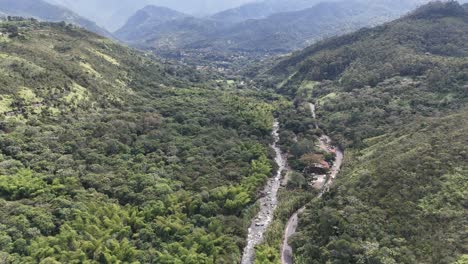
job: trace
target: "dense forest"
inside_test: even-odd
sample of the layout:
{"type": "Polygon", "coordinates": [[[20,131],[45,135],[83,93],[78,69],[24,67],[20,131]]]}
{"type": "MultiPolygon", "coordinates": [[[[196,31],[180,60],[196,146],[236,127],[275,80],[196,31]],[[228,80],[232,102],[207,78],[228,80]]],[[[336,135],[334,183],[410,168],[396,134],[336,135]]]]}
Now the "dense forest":
{"type": "Polygon", "coordinates": [[[276,85],[277,91],[295,98],[296,104],[310,100],[317,102],[320,124],[346,151],[345,166],[332,191],[321,199],[314,199],[300,218],[299,232],[294,239],[295,263],[456,263],[465,263],[467,250],[467,221],[468,133],[468,8],[453,1],[443,3],[437,2],[424,6],[405,17],[384,25],[320,42],[287,58],[274,67],[261,81],[274,84],[277,79],[270,76],[282,76],[283,81],[276,85]]]}
{"type": "Polygon", "coordinates": [[[286,223],[294,212],[306,205],[304,213],[300,214],[298,231],[290,240],[294,253],[294,263],[374,264],[419,263],[468,264],[468,199],[468,6],[449,1],[428,4],[402,18],[380,26],[325,40],[280,59],[266,58],[262,63],[242,70],[247,76],[228,76],[212,71],[203,71],[132,49],[64,22],[52,23],[14,17],[0,21],[0,263],[151,263],[186,264],[239,263],[249,227],[259,210],[258,198],[263,195],[264,185],[276,170],[271,132],[275,118],[280,123],[279,144],[288,163],[273,220],[256,252],[255,264],[281,263],[280,249],[286,223]],[[315,173],[310,172],[320,162],[333,163],[334,155],[319,148],[318,140],[325,132],[346,152],[344,166],[330,191],[317,199],[319,191],[312,187],[315,173]],[[317,119],[312,116],[309,102],[317,105],[317,119]]]}
{"type": "Polygon", "coordinates": [[[239,260],[259,187],[263,185],[272,168],[269,147],[274,106],[262,100],[263,96],[232,90],[191,69],[168,63],[159,62],[101,37],[66,24],[41,23],[33,21],[13,21],[0,23],[0,263],[234,263],[239,260]]]}

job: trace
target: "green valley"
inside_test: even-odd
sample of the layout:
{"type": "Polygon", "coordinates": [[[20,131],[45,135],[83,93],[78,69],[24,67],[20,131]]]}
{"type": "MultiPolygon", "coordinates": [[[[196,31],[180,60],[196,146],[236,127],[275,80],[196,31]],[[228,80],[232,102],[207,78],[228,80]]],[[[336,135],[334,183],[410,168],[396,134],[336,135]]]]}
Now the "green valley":
{"type": "MultiPolygon", "coordinates": [[[[317,40],[395,18],[424,0],[378,1],[369,6],[367,0],[326,2],[315,5],[298,0],[284,14],[277,10],[288,4],[282,0],[253,3],[203,18],[162,7],[143,8],[116,34],[134,44],[133,48],[73,25],[80,16],[60,6],[58,15],[71,14],[63,23],[14,16],[25,14],[12,7],[38,12],[43,10],[28,4],[16,6],[8,1],[0,19],[0,264],[121,263],[201,264],[382,264],[411,263],[467,264],[468,246],[468,6],[455,1],[431,2],[394,21],[344,35],[317,40]],[[309,45],[307,39],[314,45],[286,54],[282,52],[309,45]],[[181,46],[172,45],[174,40],[183,40],[181,46]]],[[[54,1],[98,15],[83,1],[78,8],[71,1],[54,1]]],[[[107,12],[118,15],[118,3],[107,12]]],[[[101,22],[111,23],[110,18],[101,17],[101,22]]]]}

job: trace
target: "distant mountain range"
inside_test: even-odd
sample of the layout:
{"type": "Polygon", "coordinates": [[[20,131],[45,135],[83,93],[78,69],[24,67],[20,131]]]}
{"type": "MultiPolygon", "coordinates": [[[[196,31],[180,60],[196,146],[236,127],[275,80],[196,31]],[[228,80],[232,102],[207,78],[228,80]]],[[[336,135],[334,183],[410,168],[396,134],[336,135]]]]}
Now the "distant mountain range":
{"type": "Polygon", "coordinates": [[[104,27],[110,31],[114,31],[122,26],[131,14],[133,14],[138,10],[146,5],[151,4],[146,0],[98,0],[100,1],[92,0],[45,0],[48,2],[65,7],[86,17],[98,23],[100,26],[104,27]]]}
{"type": "Polygon", "coordinates": [[[0,14],[15,16],[32,17],[40,20],[56,22],[63,21],[77,25],[104,36],[110,37],[111,35],[108,31],[100,27],[93,22],[65,8],[51,4],[41,0],[0,0],[0,14]]]}
{"type": "Polygon", "coordinates": [[[146,7],[136,12],[136,14],[130,18],[124,26],[115,33],[118,35],[125,36],[125,39],[141,39],[145,37],[146,32],[150,32],[154,29],[160,29],[167,28],[168,25],[164,24],[168,22],[183,20],[191,17],[185,14],[168,8],[162,7],[150,6],[146,6],[146,7]]]}
{"type": "Polygon", "coordinates": [[[221,30],[227,29],[226,23],[210,19],[198,18],[185,14],[163,7],[151,6],[147,6],[130,18],[125,26],[115,32],[115,35],[122,40],[140,47],[166,49],[181,48],[192,45],[195,42],[210,38],[212,34],[221,30]]]}
{"type": "MultiPolygon", "coordinates": [[[[197,49],[224,50],[254,52],[285,52],[304,47],[318,40],[328,37],[353,31],[363,27],[373,26],[397,18],[422,4],[426,0],[381,0],[371,1],[367,0],[333,1],[319,3],[310,8],[297,11],[269,14],[279,10],[286,5],[286,1],[274,0],[253,4],[245,5],[239,8],[226,11],[207,18],[197,18],[182,14],[169,20],[159,19],[159,17],[166,17],[174,12],[166,9],[148,7],[135,14],[124,27],[116,32],[116,36],[122,40],[141,47],[161,49],[197,49]],[[249,19],[256,15],[267,17],[256,19],[249,19]],[[264,10],[258,14],[258,10],[264,10]]],[[[295,9],[318,1],[298,1],[291,1],[290,8],[295,9]]]]}
{"type": "MultiPolygon", "coordinates": [[[[266,0],[258,2],[249,0],[231,1],[224,6],[231,7],[247,2],[247,4],[209,16],[201,18],[165,7],[146,5],[150,3],[159,3],[196,13],[192,2],[184,7],[177,1],[170,2],[163,0],[122,0],[117,2],[108,0],[93,1],[87,0],[0,0],[0,12],[10,15],[32,17],[48,21],[64,21],[75,24],[102,35],[110,37],[110,33],[85,17],[91,18],[110,29],[119,29],[114,33],[119,39],[137,47],[154,49],[166,52],[178,52],[182,50],[248,52],[266,53],[277,52],[288,52],[308,45],[324,38],[350,32],[363,27],[373,26],[396,18],[429,0],[349,0],[266,0]],[[125,24],[120,27],[125,20],[125,24]]],[[[194,2],[213,7],[205,12],[222,8],[219,4],[215,4],[208,0],[198,0],[194,2]]]]}
{"type": "Polygon", "coordinates": [[[245,4],[255,0],[166,0],[46,0],[46,1],[66,7],[94,21],[108,30],[113,32],[124,26],[128,18],[132,16],[138,10],[143,8],[148,5],[163,6],[189,14],[197,16],[204,16],[208,15],[245,4]]]}
{"type": "Polygon", "coordinates": [[[221,46],[228,45],[231,49],[253,51],[287,51],[301,48],[324,38],[354,31],[362,27],[369,27],[389,21],[399,17],[403,14],[415,8],[421,1],[393,0],[380,0],[374,1],[352,0],[332,2],[322,2],[310,8],[298,11],[280,13],[274,14],[263,19],[253,20],[248,20],[234,26],[227,30],[214,42],[211,40],[201,45],[216,45],[221,46]]]}
{"type": "MultiPolygon", "coordinates": [[[[209,17],[216,20],[220,20],[232,23],[237,23],[245,21],[251,19],[260,19],[265,18],[273,14],[285,12],[297,11],[309,8],[321,2],[324,2],[324,0],[265,0],[265,1],[249,3],[241,6],[223,11],[209,17]]],[[[329,2],[334,0],[328,0],[329,2]]]]}

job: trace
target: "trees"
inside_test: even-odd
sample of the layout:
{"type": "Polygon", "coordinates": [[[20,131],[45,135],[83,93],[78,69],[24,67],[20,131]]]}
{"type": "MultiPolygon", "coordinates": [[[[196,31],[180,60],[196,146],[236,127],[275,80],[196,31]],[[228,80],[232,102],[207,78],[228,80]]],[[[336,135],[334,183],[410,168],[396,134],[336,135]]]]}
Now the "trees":
{"type": "Polygon", "coordinates": [[[19,35],[19,31],[18,26],[17,26],[13,24],[10,24],[5,28],[7,33],[9,33],[9,37],[12,38],[18,37],[19,35]]]}
{"type": "Polygon", "coordinates": [[[32,171],[23,169],[13,175],[5,176],[0,174],[0,196],[6,197],[11,200],[18,200],[26,198],[32,198],[39,195],[45,191],[46,183],[37,175],[33,175],[32,171]]]}
{"type": "Polygon", "coordinates": [[[303,188],[307,186],[307,182],[306,179],[303,174],[297,172],[293,172],[289,175],[288,186],[288,187],[295,188],[299,188],[299,189],[303,188]]]}
{"type": "Polygon", "coordinates": [[[329,260],[348,263],[359,263],[360,256],[381,263],[412,263],[420,261],[447,263],[453,263],[461,251],[457,242],[461,233],[456,230],[466,223],[461,203],[464,199],[461,192],[466,186],[460,182],[462,175],[465,170],[464,157],[460,157],[457,153],[466,152],[466,140],[458,136],[466,130],[466,122],[460,122],[460,118],[466,114],[466,110],[446,117],[426,120],[430,125],[424,128],[417,124],[413,124],[401,130],[375,140],[366,142],[371,146],[360,151],[347,149],[350,160],[347,168],[337,180],[337,188],[323,198],[323,202],[315,201],[308,206],[299,230],[303,230],[295,243],[297,252],[306,263],[318,258],[324,261],[329,260]],[[303,245],[312,244],[324,249],[312,252],[303,245]],[[445,149],[446,144],[450,145],[453,149],[445,149]],[[459,171],[455,173],[444,174],[448,171],[459,171]],[[442,246],[438,241],[446,241],[442,246]]]}
{"type": "Polygon", "coordinates": [[[455,263],[456,264],[464,264],[468,263],[468,255],[464,254],[466,255],[462,255],[455,263]]]}
{"type": "Polygon", "coordinates": [[[271,174],[272,167],[268,151],[273,120],[273,105],[266,101],[263,93],[246,94],[242,92],[213,90],[198,73],[181,66],[150,60],[127,48],[76,28],[22,21],[21,32],[29,41],[11,40],[11,45],[3,45],[0,63],[2,112],[4,101],[12,115],[0,114],[0,259],[15,263],[220,263],[234,263],[239,261],[249,219],[245,216],[256,197],[260,187],[271,174]],[[194,83],[187,80],[197,78],[200,82],[194,83]]]}
{"type": "MultiPolygon", "coordinates": [[[[341,146],[346,148],[346,164],[332,189],[320,199],[309,203],[299,223],[299,231],[293,242],[296,262],[307,263],[455,263],[463,251],[461,235],[467,213],[458,202],[466,200],[460,190],[466,186],[459,182],[459,172],[466,170],[466,149],[466,131],[467,99],[465,91],[466,71],[466,47],[468,32],[466,8],[452,1],[429,5],[406,17],[384,25],[318,43],[282,61],[272,72],[285,73],[278,91],[294,98],[297,103],[303,101],[301,88],[304,83],[315,82],[311,96],[316,102],[321,127],[341,146]]],[[[305,153],[299,145],[290,151],[294,156],[305,153]]],[[[303,162],[315,162],[312,157],[304,156],[303,162]]],[[[290,163],[295,168],[307,165],[290,163]]]]}

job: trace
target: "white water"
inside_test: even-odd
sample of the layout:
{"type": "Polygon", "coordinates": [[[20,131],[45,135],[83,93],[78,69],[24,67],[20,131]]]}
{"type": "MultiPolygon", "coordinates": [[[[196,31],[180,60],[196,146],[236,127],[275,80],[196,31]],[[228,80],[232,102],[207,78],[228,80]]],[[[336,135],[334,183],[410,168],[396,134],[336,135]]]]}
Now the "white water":
{"type": "Polygon", "coordinates": [[[280,187],[282,171],[286,168],[286,161],[280,149],[277,145],[279,141],[279,122],[275,121],[272,134],[274,141],[271,147],[273,148],[276,154],[275,160],[278,166],[278,169],[273,178],[270,179],[265,187],[264,192],[265,196],[259,200],[260,206],[260,210],[259,212],[253,221],[248,231],[247,245],[244,249],[243,255],[241,263],[244,264],[253,264],[255,257],[255,247],[263,241],[264,234],[271,223],[273,219],[273,213],[277,206],[277,194],[280,187]]]}

